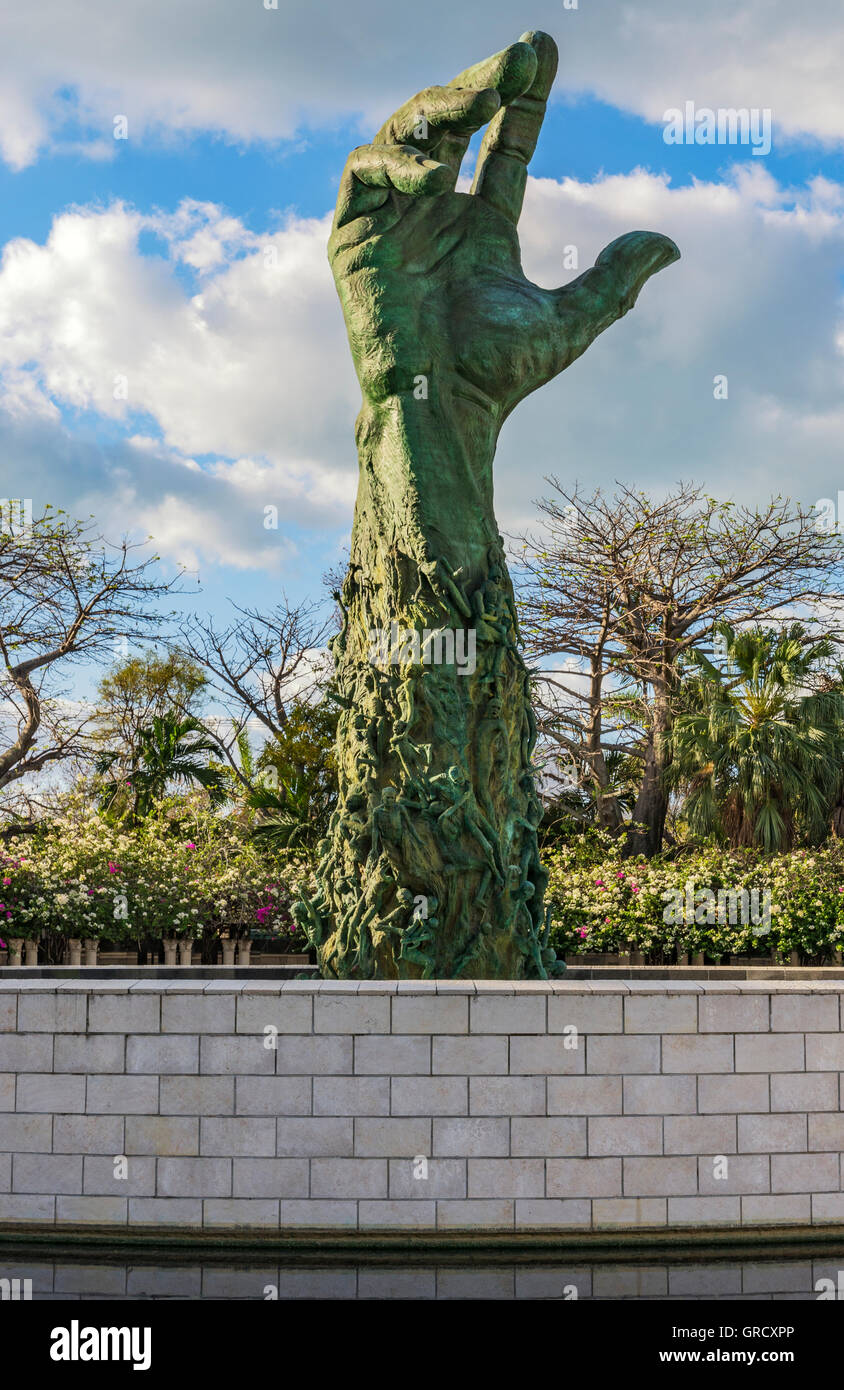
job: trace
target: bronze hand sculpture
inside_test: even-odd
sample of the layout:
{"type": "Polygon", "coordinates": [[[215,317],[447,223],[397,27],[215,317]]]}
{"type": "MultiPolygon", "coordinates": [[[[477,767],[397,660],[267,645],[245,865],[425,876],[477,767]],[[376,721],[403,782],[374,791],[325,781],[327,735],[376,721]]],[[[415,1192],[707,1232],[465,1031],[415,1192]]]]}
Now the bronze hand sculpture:
{"type": "Polygon", "coordinates": [[[466,966],[479,976],[508,978],[553,968],[554,953],[542,945],[545,918],[535,825],[529,678],[520,655],[512,590],[493,508],[492,466],[499,429],[517,402],[565,369],[607,327],[631,308],[646,280],[680,255],[668,237],[635,231],[607,246],[591,269],[557,291],[539,289],[522,272],[517,229],[527,174],[558,63],[555,43],[536,31],[442,87],[425,88],[390,117],[372,143],[352,151],[342,176],[328,249],[364,401],[356,426],[360,473],[349,570],[340,596],[344,628],[333,644],[337,698],[342,710],[338,735],[340,810],[368,764],[367,817],[377,827],[384,788],[396,788],[408,819],[403,852],[376,900],[369,879],[385,861],[362,845],[350,891],[347,845],[336,828],[334,872],[329,850],[316,945],[325,970],[380,975],[450,976],[466,966]],[[404,952],[395,909],[406,894],[437,902],[436,928],[404,952]],[[382,657],[390,644],[377,640],[393,626],[422,635],[420,659],[382,657]],[[473,133],[486,126],[471,193],[455,192],[460,165],[473,133]],[[460,776],[460,816],[443,825],[443,776],[460,776]],[[362,739],[360,712],[386,726],[376,763],[362,739]],[[345,935],[363,921],[369,939],[351,951],[345,935]],[[361,675],[376,649],[384,662],[377,681],[361,675]],[[481,728],[497,730],[497,756],[491,757],[481,728]],[[375,914],[355,911],[362,898],[380,904],[375,914]],[[489,901],[490,864],[501,869],[489,901]],[[454,654],[455,650],[476,653],[461,666],[454,654]]]}

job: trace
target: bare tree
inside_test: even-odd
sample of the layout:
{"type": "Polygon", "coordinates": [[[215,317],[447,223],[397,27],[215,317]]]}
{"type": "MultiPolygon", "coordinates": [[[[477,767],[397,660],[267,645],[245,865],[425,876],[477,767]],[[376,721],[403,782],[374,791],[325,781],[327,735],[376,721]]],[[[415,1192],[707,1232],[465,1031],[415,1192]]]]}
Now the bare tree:
{"type": "Polygon", "coordinates": [[[269,611],[233,606],[236,616],[228,626],[219,629],[212,621],[194,616],[181,627],[181,652],[207,673],[207,690],[217,692],[232,721],[231,733],[225,737],[217,722],[213,726],[236,776],[248,790],[252,789],[249,777],[237,753],[239,739],[251,721],[256,721],[271,738],[282,738],[292,702],[310,699],[327,681],[329,666],[326,640],[337,624],[332,616],[326,617],[322,605],[312,600],[293,604],[284,597],[269,611]]]}
{"type": "Polygon", "coordinates": [[[181,574],[163,582],[154,572],[158,555],[134,562],[136,547],[125,541],[113,546],[94,533],[91,524],[69,518],[48,506],[39,518],[20,527],[8,526],[0,531],[0,694],[4,703],[0,717],[0,789],[31,774],[83,753],[92,711],[85,705],[71,700],[57,681],[76,663],[105,659],[145,636],[167,619],[157,607],[163,596],[176,591],[181,574]]]}
{"type": "Polygon", "coordinates": [[[699,487],[682,483],[660,502],[621,483],[614,497],[566,491],[556,479],[548,479],[556,494],[540,503],[546,534],[522,537],[523,578],[519,593],[530,655],[543,660],[562,656],[566,665],[549,678],[541,714],[544,733],[573,759],[593,785],[603,825],[617,829],[621,817],[608,777],[606,755],[617,749],[641,762],[641,779],[627,842],[629,852],[653,854],[662,846],[668,802],[665,774],[671,760],[671,729],[683,655],[693,646],[705,648],[716,624],[725,618],[734,624],[792,619],[799,613],[807,623],[828,625],[842,602],[842,550],[838,537],[819,526],[817,514],[778,496],[758,509],[712,499],[699,487]]]}
{"type": "Polygon", "coordinates": [[[620,828],[622,816],[610,774],[610,752],[637,753],[641,732],[629,713],[630,683],[623,670],[624,648],[616,633],[612,575],[601,565],[588,562],[572,514],[558,508],[552,516],[547,509],[554,504],[541,504],[549,519],[550,549],[531,548],[529,540],[524,542],[522,579],[519,589],[520,617],[529,657],[542,663],[542,678],[534,682],[533,697],[541,742],[548,754],[544,769],[546,784],[560,790],[581,789],[594,801],[596,823],[614,832],[620,828]],[[573,566],[568,550],[576,550],[580,564],[573,566]],[[616,695],[610,707],[610,690],[616,695]],[[548,657],[557,664],[548,667],[548,657]]]}

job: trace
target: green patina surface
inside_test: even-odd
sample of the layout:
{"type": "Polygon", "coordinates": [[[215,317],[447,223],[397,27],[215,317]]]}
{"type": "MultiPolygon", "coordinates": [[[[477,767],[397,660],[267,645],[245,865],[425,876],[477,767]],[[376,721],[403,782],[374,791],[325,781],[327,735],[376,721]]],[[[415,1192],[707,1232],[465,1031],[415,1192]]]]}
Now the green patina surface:
{"type": "Polygon", "coordinates": [[[329,252],[363,398],[356,429],[360,473],[349,568],[341,591],[342,631],[332,642],[341,715],[338,737],[340,801],[321,851],[318,897],[297,908],[327,977],[516,978],[554,973],[555,953],[546,946],[545,885],[535,834],[541,814],[531,763],[536,731],[510,579],[493,508],[493,461],[499,428],[520,400],[565,369],[599,334],[631,307],[646,280],[680,254],[662,234],[636,231],[613,241],[583,275],[555,292],[536,287],[522,272],[517,229],[527,174],[557,66],[557,48],[548,34],[533,33],[441,87],[426,88],[398,110],[369,144],[352,151],[342,177],[329,252]],[[487,126],[470,194],[455,192],[457,176],[472,134],[487,126]],[[372,643],[392,630],[389,660],[372,643]]]}

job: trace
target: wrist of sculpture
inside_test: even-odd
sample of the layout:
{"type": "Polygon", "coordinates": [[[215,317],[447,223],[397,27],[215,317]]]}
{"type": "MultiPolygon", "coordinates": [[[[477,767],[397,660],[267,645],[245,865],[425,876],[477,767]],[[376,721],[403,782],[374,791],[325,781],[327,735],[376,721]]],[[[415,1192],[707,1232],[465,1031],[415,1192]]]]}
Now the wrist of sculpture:
{"type": "Polygon", "coordinates": [[[423,564],[439,557],[462,570],[466,584],[480,583],[485,576],[489,547],[501,545],[493,505],[493,461],[502,411],[488,395],[454,371],[433,366],[418,374],[408,387],[374,399],[366,397],[355,427],[360,470],[351,558],[370,565],[375,551],[401,549],[423,564]]]}

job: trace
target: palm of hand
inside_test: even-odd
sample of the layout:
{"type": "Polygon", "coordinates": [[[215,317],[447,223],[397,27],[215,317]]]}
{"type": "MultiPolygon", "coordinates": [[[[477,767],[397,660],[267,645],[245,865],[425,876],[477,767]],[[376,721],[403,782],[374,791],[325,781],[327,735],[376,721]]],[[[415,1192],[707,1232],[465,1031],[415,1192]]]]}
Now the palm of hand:
{"type": "Polygon", "coordinates": [[[606,247],[593,268],[559,290],[549,292],[531,283],[522,272],[517,229],[529,159],[535,146],[556,67],[556,47],[546,34],[529,34],[510,48],[456,78],[448,87],[426,89],[398,110],[382,128],[373,144],[352,152],[343,175],[329,250],[363,394],[372,404],[413,389],[420,377],[448,375],[454,389],[468,391],[502,417],[522,398],[569,365],[603,329],[630,308],[646,279],[680,255],[673,243],[657,233],[633,232],[606,247]],[[461,161],[473,132],[489,122],[471,194],[453,191],[461,161]]]}

